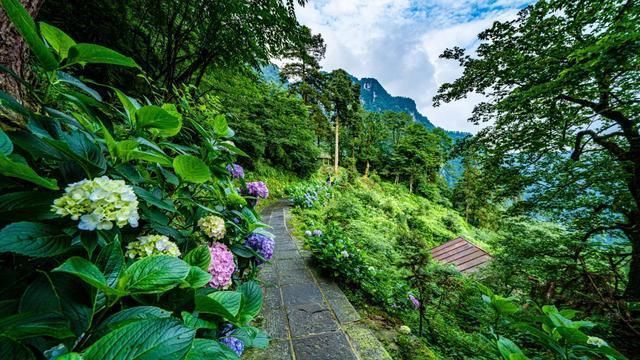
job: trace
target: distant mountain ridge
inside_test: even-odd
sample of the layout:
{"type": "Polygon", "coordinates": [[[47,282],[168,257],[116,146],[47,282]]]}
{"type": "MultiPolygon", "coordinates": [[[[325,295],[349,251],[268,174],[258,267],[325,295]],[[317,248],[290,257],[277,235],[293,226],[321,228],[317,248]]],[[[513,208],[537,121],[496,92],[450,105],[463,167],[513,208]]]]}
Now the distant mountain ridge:
{"type": "MultiPolygon", "coordinates": [[[[391,96],[376,78],[366,78],[358,79],[353,76],[354,82],[360,83],[360,98],[364,108],[369,111],[376,112],[391,111],[400,112],[404,112],[412,116],[414,120],[429,129],[433,129],[437,127],[425,116],[418,111],[415,101],[411,98],[398,96],[391,96]]],[[[466,137],[469,133],[454,131],[449,131],[445,130],[448,135],[454,139],[460,139],[466,137]]]]}
{"type": "MultiPolygon", "coordinates": [[[[359,79],[350,74],[353,82],[360,84],[360,99],[364,109],[368,111],[377,112],[391,111],[400,112],[404,112],[412,116],[416,122],[420,123],[430,130],[436,127],[429,119],[418,111],[415,101],[411,98],[391,95],[376,78],[366,78],[359,79]]],[[[279,68],[275,65],[271,64],[262,68],[262,75],[265,80],[282,84],[279,77],[279,68]]],[[[450,137],[455,140],[463,138],[471,134],[464,132],[444,130],[450,137]]]]}

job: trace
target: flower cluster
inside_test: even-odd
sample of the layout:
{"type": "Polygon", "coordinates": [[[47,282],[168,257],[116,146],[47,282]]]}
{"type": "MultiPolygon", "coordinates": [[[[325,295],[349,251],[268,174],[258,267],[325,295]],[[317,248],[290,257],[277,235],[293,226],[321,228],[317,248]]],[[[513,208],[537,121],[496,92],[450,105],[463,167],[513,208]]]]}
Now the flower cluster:
{"type": "Polygon", "coordinates": [[[310,192],[306,192],[303,196],[303,200],[304,198],[302,205],[307,208],[311,208],[314,207],[315,202],[318,201],[318,193],[315,191],[308,191],[310,192]]]}
{"type": "Polygon", "coordinates": [[[162,255],[179,256],[180,252],[176,244],[170,241],[168,237],[163,235],[149,235],[147,236],[143,236],[137,237],[138,241],[134,241],[128,244],[126,254],[129,258],[144,257],[155,255],[162,255]]]}
{"type": "Polygon", "coordinates": [[[257,198],[261,198],[265,199],[269,196],[269,191],[264,182],[260,181],[255,181],[257,182],[250,182],[246,184],[248,194],[257,198]]]}
{"type": "Polygon", "coordinates": [[[323,233],[321,230],[317,229],[316,230],[310,231],[308,230],[304,232],[305,236],[309,237],[313,236],[316,237],[320,237],[324,234],[323,233]]]}
{"type": "Polygon", "coordinates": [[[235,352],[239,358],[242,354],[244,350],[244,343],[240,340],[234,337],[225,337],[221,339],[220,338],[220,342],[235,352]]]}
{"type": "Polygon", "coordinates": [[[245,174],[244,173],[244,169],[238,164],[228,164],[226,168],[232,176],[232,177],[237,179],[242,178],[244,178],[245,174]]]}
{"type": "Polygon", "coordinates": [[[226,231],[224,219],[214,215],[210,215],[199,219],[198,224],[202,231],[209,237],[215,240],[220,240],[224,238],[226,231]]]}
{"type": "MultiPolygon", "coordinates": [[[[246,238],[245,245],[253,249],[266,261],[270,260],[272,258],[275,244],[273,239],[262,234],[257,233],[253,233],[246,238]]],[[[258,260],[257,263],[261,263],[264,261],[258,260]]]]}
{"type": "Polygon", "coordinates": [[[411,333],[411,329],[407,326],[405,325],[403,325],[399,327],[399,332],[403,334],[408,335],[411,333]]]}
{"type": "Polygon", "coordinates": [[[73,183],[66,187],[64,195],[53,202],[52,211],[61,216],[69,216],[74,220],[80,220],[78,228],[82,230],[109,230],[113,228],[113,222],[119,229],[128,224],[137,228],[139,217],[137,209],[138,201],[133,189],[121,180],[113,180],[104,176],[91,180],[83,180],[79,182],[73,183]]]}
{"type": "Polygon", "coordinates": [[[232,274],[235,272],[234,256],[225,244],[215,242],[209,248],[211,256],[211,262],[208,270],[212,277],[209,283],[211,287],[219,289],[228,287],[231,283],[232,274]]]}
{"type": "Polygon", "coordinates": [[[408,298],[412,303],[414,308],[416,309],[420,308],[421,303],[420,302],[413,294],[409,294],[408,298]]]}

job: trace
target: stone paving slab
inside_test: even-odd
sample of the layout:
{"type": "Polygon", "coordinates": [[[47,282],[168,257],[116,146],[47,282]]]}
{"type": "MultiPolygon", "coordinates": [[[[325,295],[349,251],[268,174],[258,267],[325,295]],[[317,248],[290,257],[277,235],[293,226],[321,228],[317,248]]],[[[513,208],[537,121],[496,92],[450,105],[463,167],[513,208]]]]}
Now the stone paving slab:
{"type": "Polygon", "coordinates": [[[300,338],[293,340],[293,348],[296,355],[296,359],[313,360],[356,360],[357,358],[354,353],[348,340],[341,330],[336,332],[323,334],[300,338]]]}
{"type": "Polygon", "coordinates": [[[279,360],[349,360],[355,359],[366,360],[386,360],[390,358],[380,343],[366,327],[358,322],[360,317],[338,286],[330,279],[323,277],[318,270],[314,268],[310,252],[302,249],[302,240],[294,238],[287,228],[290,217],[287,203],[280,202],[269,207],[263,211],[263,218],[272,228],[276,243],[274,257],[269,263],[264,265],[259,277],[264,286],[264,302],[261,316],[262,326],[272,339],[267,350],[248,351],[247,358],[252,359],[279,360]]]}
{"type": "Polygon", "coordinates": [[[330,309],[324,304],[312,303],[310,304],[287,306],[287,313],[292,337],[298,337],[329,332],[336,332],[339,328],[338,324],[332,315],[330,309]]]}

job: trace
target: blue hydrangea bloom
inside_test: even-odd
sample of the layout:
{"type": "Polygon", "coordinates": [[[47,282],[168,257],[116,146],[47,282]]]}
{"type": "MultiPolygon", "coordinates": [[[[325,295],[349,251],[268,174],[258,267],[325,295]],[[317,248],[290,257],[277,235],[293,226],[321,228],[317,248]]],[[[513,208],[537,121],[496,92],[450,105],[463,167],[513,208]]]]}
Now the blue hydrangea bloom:
{"type": "MultiPolygon", "coordinates": [[[[272,258],[275,244],[273,239],[262,234],[257,233],[253,233],[246,238],[245,245],[253,249],[261,256],[266,260],[270,260],[272,258]]],[[[262,263],[262,261],[258,259],[257,263],[262,263]]]]}
{"type": "Polygon", "coordinates": [[[245,174],[243,168],[238,164],[228,164],[226,168],[232,176],[234,178],[244,178],[245,174]]]}
{"type": "Polygon", "coordinates": [[[234,337],[227,337],[220,339],[220,342],[225,345],[236,353],[239,358],[242,354],[244,350],[244,345],[242,341],[234,337]]]}

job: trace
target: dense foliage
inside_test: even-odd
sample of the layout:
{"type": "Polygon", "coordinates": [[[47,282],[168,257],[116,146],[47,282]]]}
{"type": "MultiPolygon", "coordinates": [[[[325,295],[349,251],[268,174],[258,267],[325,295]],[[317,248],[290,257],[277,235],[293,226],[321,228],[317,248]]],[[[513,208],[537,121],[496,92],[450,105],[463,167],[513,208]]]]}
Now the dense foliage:
{"type": "Polygon", "coordinates": [[[328,201],[311,203],[297,200],[302,189],[314,189],[313,183],[297,184],[290,192],[298,207],[295,212],[300,235],[317,263],[328,275],[336,277],[350,290],[352,299],[373,314],[384,314],[386,320],[379,327],[395,326],[399,333],[387,349],[397,348],[397,356],[408,359],[457,358],[496,359],[553,358],[572,359],[587,355],[591,358],[625,358],[601,338],[609,336],[605,325],[589,321],[575,321],[578,311],[566,309],[559,311],[552,305],[545,305],[553,298],[524,293],[532,278],[559,279],[567,275],[560,270],[564,264],[544,257],[548,245],[561,243],[566,233],[550,224],[525,221],[504,227],[501,233],[482,230],[471,226],[451,208],[410,193],[403,187],[365,178],[349,180],[346,173],[342,173],[328,190],[328,201]],[[431,262],[429,249],[459,235],[492,249],[496,255],[491,267],[472,277],[462,275],[453,268],[431,262]],[[507,298],[496,294],[482,283],[511,296],[507,298]]]}
{"type": "Polygon", "coordinates": [[[61,30],[45,23],[35,24],[17,1],[7,0],[1,4],[33,51],[38,82],[29,91],[32,108],[27,108],[1,91],[0,101],[3,117],[21,118],[25,127],[6,133],[0,130],[0,158],[2,218],[0,237],[2,292],[0,352],[5,359],[62,358],[117,359],[147,356],[165,359],[238,358],[245,348],[267,346],[267,335],[250,324],[262,306],[262,290],[255,280],[259,265],[273,255],[263,250],[274,244],[250,204],[266,194],[266,190],[246,182],[232,161],[242,152],[231,143],[234,134],[223,116],[203,116],[197,103],[184,98],[179,104],[141,102],[110,86],[81,80],[71,75],[78,65],[107,64],[137,68],[136,61],[100,45],[77,43],[61,30]],[[103,93],[118,99],[117,105],[104,100],[103,93]]]}
{"type": "Polygon", "coordinates": [[[476,107],[471,120],[477,123],[492,120],[494,124],[481,131],[469,145],[480,164],[484,187],[495,190],[491,196],[503,199],[526,193],[525,198],[512,205],[515,211],[543,216],[563,224],[579,234],[583,245],[574,254],[575,266],[586,267],[588,272],[597,271],[589,266],[588,252],[600,250],[603,256],[612,256],[615,265],[606,276],[624,281],[614,291],[598,286],[599,290],[620,296],[624,287],[624,294],[629,300],[640,298],[640,140],[638,87],[640,83],[638,40],[640,36],[640,9],[634,1],[600,1],[576,2],[560,1],[541,1],[521,11],[515,20],[498,22],[480,34],[481,43],[474,58],[458,48],[446,50],[442,57],[458,61],[464,68],[464,74],[454,82],[441,86],[436,102],[457,100],[472,92],[485,93],[489,98],[476,107]]]}

